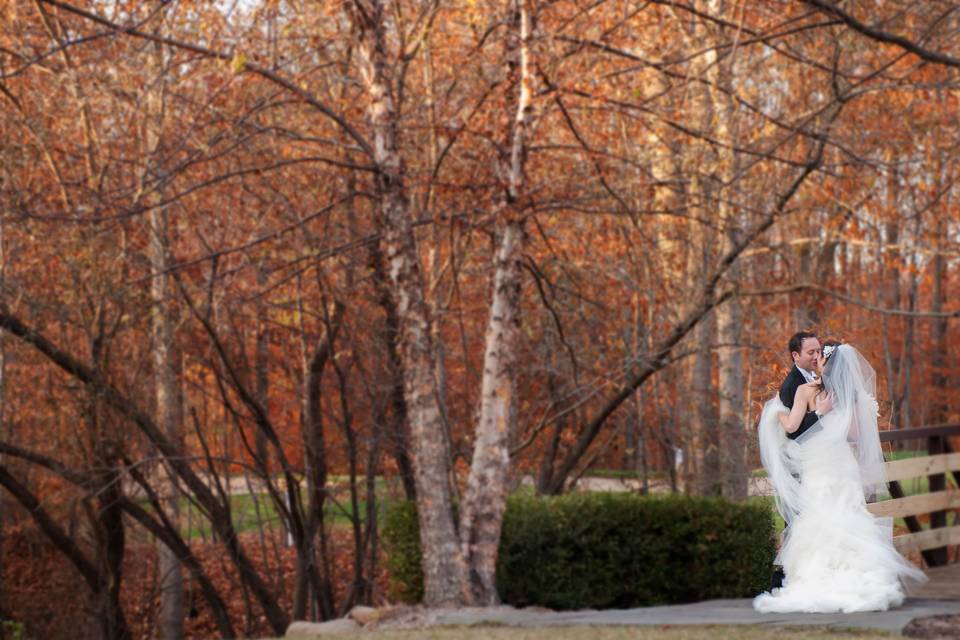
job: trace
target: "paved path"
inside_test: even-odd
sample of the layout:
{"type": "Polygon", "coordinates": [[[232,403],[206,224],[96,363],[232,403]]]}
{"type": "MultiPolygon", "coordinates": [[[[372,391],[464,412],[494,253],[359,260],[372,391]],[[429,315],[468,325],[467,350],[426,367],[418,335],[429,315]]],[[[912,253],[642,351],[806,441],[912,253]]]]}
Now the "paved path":
{"type": "Polygon", "coordinates": [[[526,627],[582,625],[750,625],[783,626],[812,626],[839,629],[871,629],[900,633],[907,624],[915,618],[948,614],[960,614],[960,600],[936,600],[911,598],[902,606],[892,611],[849,614],[760,614],[753,610],[749,599],[715,600],[684,605],[662,606],[620,610],[551,612],[503,607],[452,611],[438,614],[434,622],[441,625],[479,625],[488,624],[526,627]]]}
{"type": "MultiPolygon", "coordinates": [[[[565,611],[559,612],[537,607],[518,609],[508,606],[483,608],[431,609],[420,606],[403,605],[376,610],[368,607],[356,607],[347,618],[321,623],[295,623],[287,633],[288,637],[318,638],[327,633],[358,632],[365,623],[368,630],[423,629],[440,626],[503,626],[526,627],[587,626],[627,626],[752,625],[778,628],[790,626],[840,630],[871,630],[901,634],[912,621],[933,616],[960,616],[960,562],[949,566],[927,570],[929,583],[908,588],[908,598],[902,606],[886,612],[818,614],[799,613],[783,614],[760,614],[753,610],[751,599],[724,599],[679,605],[626,609],[565,611]]],[[[953,631],[948,620],[940,619],[939,625],[953,631]]]]}
{"type": "MultiPolygon", "coordinates": [[[[577,491],[608,492],[624,492],[628,491],[639,492],[642,485],[641,480],[634,478],[611,478],[592,476],[586,476],[578,479],[573,489],[577,491]]],[[[748,480],[748,495],[753,496],[759,495],[766,496],[773,495],[773,488],[768,478],[751,476],[748,480]]],[[[650,493],[659,494],[671,493],[670,483],[656,478],[648,483],[648,489],[650,493]]],[[[533,476],[528,475],[521,478],[521,484],[527,486],[534,486],[535,482],[533,476]]]]}

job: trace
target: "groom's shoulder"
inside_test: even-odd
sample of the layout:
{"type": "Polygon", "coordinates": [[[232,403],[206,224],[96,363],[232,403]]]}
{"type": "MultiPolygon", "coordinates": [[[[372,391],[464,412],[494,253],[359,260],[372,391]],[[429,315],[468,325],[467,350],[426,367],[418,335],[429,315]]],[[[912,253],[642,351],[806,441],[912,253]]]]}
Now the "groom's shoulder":
{"type": "Polygon", "coordinates": [[[785,376],[781,386],[783,388],[789,385],[798,381],[805,381],[802,375],[795,365],[791,367],[785,376]]]}
{"type": "Polygon", "coordinates": [[[787,406],[791,406],[796,392],[797,387],[801,384],[805,383],[805,379],[796,367],[792,366],[790,370],[784,379],[780,387],[779,392],[780,399],[783,404],[787,406]]]}

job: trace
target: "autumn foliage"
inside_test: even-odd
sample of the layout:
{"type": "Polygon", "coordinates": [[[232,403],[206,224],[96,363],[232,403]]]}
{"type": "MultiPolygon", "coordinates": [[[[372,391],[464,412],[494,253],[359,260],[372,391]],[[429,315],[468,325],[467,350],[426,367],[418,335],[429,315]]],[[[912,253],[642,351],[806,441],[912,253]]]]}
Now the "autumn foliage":
{"type": "Polygon", "coordinates": [[[804,327],[854,343],[876,367],[884,428],[958,422],[956,341],[958,110],[955,17],[936,14],[935,3],[843,3],[852,16],[882,27],[880,36],[808,2],[487,2],[169,2],[6,0],[0,6],[0,508],[2,563],[0,617],[34,617],[45,585],[84,592],[99,635],[153,637],[159,586],[151,549],[183,534],[184,581],[194,595],[203,574],[224,602],[220,623],[187,621],[188,635],[280,633],[293,615],[324,619],[382,596],[375,504],[389,493],[415,497],[418,446],[432,445],[448,465],[451,492],[464,493],[485,427],[479,417],[487,405],[509,433],[491,454],[510,456],[495,477],[508,491],[528,476],[541,494],[559,494],[591,469],[635,472],[648,489],[745,497],[750,470],[758,466],[752,430],[759,408],[787,371],[786,340],[804,327]],[[273,518],[260,524],[261,537],[231,534],[236,507],[221,490],[225,483],[262,496],[273,518]],[[504,286],[507,326],[497,325],[495,277],[511,265],[519,275],[504,286]],[[436,409],[439,438],[418,436],[424,402],[436,409]],[[214,531],[205,544],[182,532],[187,512],[214,531]],[[506,259],[497,258],[511,229],[521,231],[506,259]],[[261,554],[261,538],[278,548],[276,558],[261,554]]]}

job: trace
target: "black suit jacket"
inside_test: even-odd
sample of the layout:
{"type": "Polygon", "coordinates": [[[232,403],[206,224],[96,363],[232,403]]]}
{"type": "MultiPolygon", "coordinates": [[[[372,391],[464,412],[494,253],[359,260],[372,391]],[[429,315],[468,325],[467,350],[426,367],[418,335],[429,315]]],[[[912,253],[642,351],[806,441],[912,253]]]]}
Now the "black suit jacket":
{"type": "MultiPolygon", "coordinates": [[[[792,409],[797,389],[801,385],[806,384],[806,380],[803,375],[795,365],[780,386],[779,397],[781,401],[788,409],[792,409]]],[[[808,411],[804,416],[800,426],[795,432],[786,434],[789,439],[795,439],[810,428],[814,424],[819,420],[814,411],[808,411]]]]}

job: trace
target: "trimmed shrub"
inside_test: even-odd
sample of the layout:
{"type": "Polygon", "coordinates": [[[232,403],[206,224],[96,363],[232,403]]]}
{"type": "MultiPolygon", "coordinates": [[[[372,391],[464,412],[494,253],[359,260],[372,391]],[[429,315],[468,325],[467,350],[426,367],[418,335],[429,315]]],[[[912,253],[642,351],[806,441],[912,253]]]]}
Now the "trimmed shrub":
{"type": "MultiPolygon", "coordinates": [[[[620,608],[753,596],[768,586],[776,547],[772,513],[765,505],[728,502],[722,499],[678,496],[644,497],[632,494],[582,493],[550,498],[516,495],[508,499],[498,561],[498,590],[503,601],[514,606],[540,605],[555,609],[620,608]]],[[[394,597],[409,602],[419,601],[423,594],[418,526],[414,504],[398,503],[388,509],[383,534],[394,597]]]]}
{"type": "Polygon", "coordinates": [[[393,599],[408,603],[417,603],[423,599],[423,579],[421,563],[422,556],[420,544],[416,505],[411,501],[398,501],[388,505],[382,518],[381,535],[385,556],[385,564],[389,573],[389,592],[393,599]]]}

